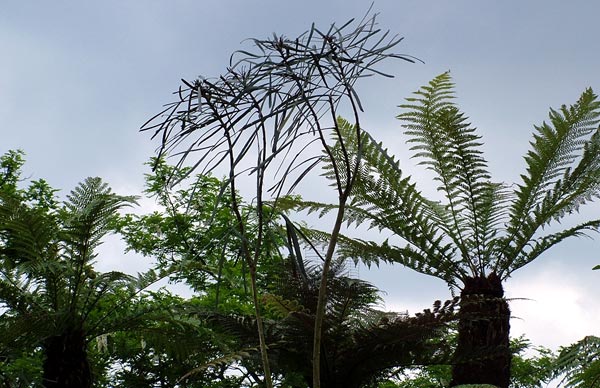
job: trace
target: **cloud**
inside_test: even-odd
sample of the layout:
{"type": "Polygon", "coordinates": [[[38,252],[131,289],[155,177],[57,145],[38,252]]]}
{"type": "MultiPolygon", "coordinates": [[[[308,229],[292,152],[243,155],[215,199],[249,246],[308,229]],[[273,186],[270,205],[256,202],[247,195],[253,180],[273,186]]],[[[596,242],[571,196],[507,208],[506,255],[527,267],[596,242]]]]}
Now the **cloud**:
{"type": "Polygon", "coordinates": [[[568,275],[562,264],[551,264],[535,274],[523,276],[516,281],[509,281],[506,287],[507,297],[511,300],[511,309],[513,318],[511,322],[511,331],[514,337],[523,334],[527,337],[536,345],[540,345],[554,349],[575,342],[587,335],[597,333],[600,313],[597,308],[597,303],[594,299],[595,293],[580,277],[576,278],[568,275]]]}

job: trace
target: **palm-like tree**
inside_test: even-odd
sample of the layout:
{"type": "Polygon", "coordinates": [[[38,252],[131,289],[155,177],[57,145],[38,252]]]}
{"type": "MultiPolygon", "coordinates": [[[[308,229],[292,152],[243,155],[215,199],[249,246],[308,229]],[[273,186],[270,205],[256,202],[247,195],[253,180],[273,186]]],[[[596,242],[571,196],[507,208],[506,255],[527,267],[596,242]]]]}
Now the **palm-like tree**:
{"type": "MultiPolygon", "coordinates": [[[[453,384],[490,384],[508,388],[510,372],[509,329],[510,310],[501,283],[516,270],[530,263],[551,247],[570,237],[579,236],[598,229],[600,220],[592,219],[558,231],[553,227],[600,195],[600,135],[599,128],[600,104],[591,89],[587,89],[574,105],[550,111],[549,121],[538,126],[525,159],[527,168],[520,183],[510,186],[492,181],[480,148],[480,138],[464,116],[452,102],[453,86],[449,73],[443,73],[419,90],[401,106],[405,111],[397,117],[402,120],[415,156],[421,160],[420,164],[433,172],[444,200],[436,201],[426,198],[417,188],[412,178],[403,174],[396,159],[380,144],[366,133],[363,138],[361,175],[352,193],[352,202],[346,213],[347,220],[391,231],[398,241],[378,243],[370,241],[344,239],[343,255],[369,262],[381,260],[400,263],[419,272],[441,278],[452,288],[461,290],[459,334],[453,369],[453,384]]],[[[317,203],[305,203],[300,207],[326,212],[331,206],[317,203]]]]}
{"type": "Polygon", "coordinates": [[[119,272],[98,273],[93,267],[96,256],[95,249],[110,229],[109,223],[119,209],[134,202],[134,198],[114,194],[100,178],[88,178],[71,192],[63,206],[40,206],[40,201],[28,200],[17,191],[3,190],[0,200],[0,301],[5,309],[2,318],[0,342],[6,354],[41,347],[44,354],[43,371],[43,387],[90,387],[92,383],[92,372],[87,352],[89,342],[99,336],[120,329],[135,327],[144,315],[142,311],[131,311],[129,303],[139,285],[138,280],[119,272]],[[123,292],[127,294],[127,298],[122,298],[123,292]]]}

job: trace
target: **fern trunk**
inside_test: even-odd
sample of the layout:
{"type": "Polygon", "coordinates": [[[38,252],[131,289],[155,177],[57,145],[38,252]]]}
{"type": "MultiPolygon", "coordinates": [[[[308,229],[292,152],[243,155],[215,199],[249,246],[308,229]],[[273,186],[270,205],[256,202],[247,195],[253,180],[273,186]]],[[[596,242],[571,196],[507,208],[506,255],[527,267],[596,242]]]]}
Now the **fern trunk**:
{"type": "Polygon", "coordinates": [[[464,288],[461,293],[458,330],[458,343],[454,358],[451,386],[466,384],[489,384],[502,388],[509,388],[511,355],[509,346],[510,312],[508,304],[504,297],[504,292],[500,278],[494,272],[487,277],[482,276],[467,279],[464,288]]]}
{"type": "Polygon", "coordinates": [[[81,330],[74,330],[47,339],[44,344],[45,358],[43,365],[43,387],[48,388],[90,388],[92,384],[91,370],[87,354],[85,336],[81,330]]]}

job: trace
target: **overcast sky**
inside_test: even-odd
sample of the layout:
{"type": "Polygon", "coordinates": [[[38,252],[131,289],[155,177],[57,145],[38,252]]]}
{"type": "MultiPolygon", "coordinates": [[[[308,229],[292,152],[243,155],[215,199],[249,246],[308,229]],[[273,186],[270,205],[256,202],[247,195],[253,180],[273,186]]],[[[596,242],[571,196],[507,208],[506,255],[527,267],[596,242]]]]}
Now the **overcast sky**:
{"type": "MultiPolygon", "coordinates": [[[[322,26],[363,16],[371,3],[364,1],[260,1],[107,0],[99,1],[4,1],[0,15],[0,152],[21,147],[27,154],[26,175],[44,179],[66,192],[87,176],[101,176],[119,193],[140,194],[143,183],[144,163],[153,154],[157,144],[138,128],[171,99],[181,80],[223,73],[231,52],[249,44],[241,42],[248,37],[269,37],[273,32],[293,37],[309,28],[312,22],[322,26]]],[[[378,0],[374,5],[380,26],[406,38],[396,50],[420,58],[425,64],[411,64],[396,60],[383,68],[397,77],[391,80],[370,78],[358,86],[366,112],[364,118],[368,130],[396,153],[408,171],[420,174],[411,161],[396,116],[405,97],[438,74],[450,69],[457,86],[458,102],[484,138],[486,155],[495,180],[510,183],[518,181],[533,126],[547,118],[548,108],[574,102],[587,86],[600,90],[600,43],[598,39],[598,1],[434,1],[378,0]]],[[[600,274],[590,270],[599,260],[600,241],[576,240],[551,251],[510,279],[507,286],[510,297],[531,299],[513,301],[513,334],[524,333],[536,344],[555,347],[599,331],[600,304],[596,298],[600,274]]],[[[416,311],[450,295],[442,282],[395,266],[371,273],[362,267],[359,273],[386,291],[387,308],[416,311]]],[[[126,267],[116,246],[113,259],[126,267]]],[[[599,204],[585,210],[599,214],[599,204]]],[[[427,191],[427,179],[421,179],[427,191]]]]}

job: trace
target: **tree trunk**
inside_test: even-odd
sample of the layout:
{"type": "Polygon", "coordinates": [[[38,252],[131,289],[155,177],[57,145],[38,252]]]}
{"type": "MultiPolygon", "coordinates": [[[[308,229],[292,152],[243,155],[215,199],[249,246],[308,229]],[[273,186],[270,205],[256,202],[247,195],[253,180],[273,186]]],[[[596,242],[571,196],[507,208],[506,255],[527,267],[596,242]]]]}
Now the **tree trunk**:
{"type": "Polygon", "coordinates": [[[511,355],[509,344],[510,312],[508,304],[505,299],[501,280],[494,272],[487,277],[468,278],[461,293],[458,330],[458,343],[454,358],[451,386],[466,384],[488,384],[503,388],[509,388],[511,355]]]}
{"type": "Polygon", "coordinates": [[[76,330],[52,337],[46,340],[44,346],[45,358],[43,366],[43,387],[48,388],[90,388],[92,385],[92,381],[90,365],[88,360],[84,333],[80,330],[76,330]]]}

